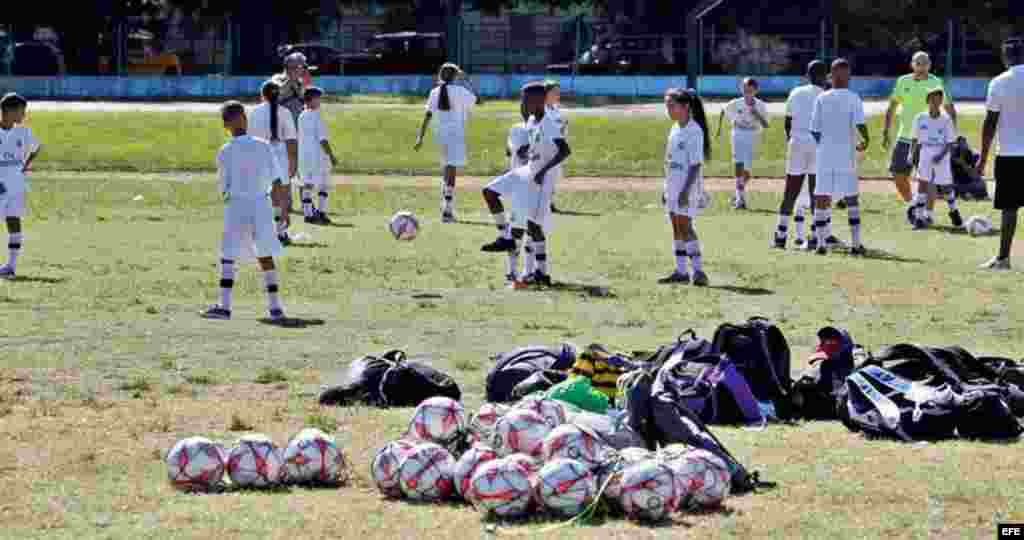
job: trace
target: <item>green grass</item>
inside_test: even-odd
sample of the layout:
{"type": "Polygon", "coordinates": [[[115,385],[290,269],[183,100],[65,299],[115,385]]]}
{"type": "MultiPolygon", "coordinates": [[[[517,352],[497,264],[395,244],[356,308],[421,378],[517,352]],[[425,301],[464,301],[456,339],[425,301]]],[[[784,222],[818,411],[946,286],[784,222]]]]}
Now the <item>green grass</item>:
{"type": "MultiPolygon", "coordinates": [[[[891,195],[865,195],[865,239],[877,256],[865,259],[774,251],[767,248],[778,194],[751,192],[752,213],[727,210],[727,193],[714,193],[714,206],[696,222],[713,288],[663,287],[654,282],[672,268],[671,241],[655,189],[560,192],[558,204],[593,216],[559,216],[549,245],[555,279],[567,285],[545,292],[506,290],[502,284],[503,260],[478,251],[493,235],[493,226],[441,225],[436,219],[436,190],[352,182],[331,199],[337,227],[295,227],[313,238],[289,249],[280,262],[284,305],[292,317],[325,320],[324,326],[285,328],[260,324],[265,308],[260,275],[253,264],[239,267],[233,321],[200,321],[196,311],[216,298],[222,207],[208,173],[183,178],[110,173],[66,174],[36,173],[18,282],[1,282],[4,368],[0,370],[0,471],[6,487],[1,538],[291,538],[430,538],[485,533],[479,515],[463,505],[426,506],[381,500],[366,473],[376,449],[405,431],[411,410],[321,409],[314,403],[320,387],[343,377],[349,359],[394,348],[433,355],[437,366],[457,378],[470,411],[480,404],[490,355],[531,343],[598,342],[620,350],[650,350],[690,327],[709,337],[718,323],[760,314],[777,320],[790,342],[797,370],[814,347],[816,329],[838,323],[870,349],[902,341],[962,345],[975,352],[1019,357],[1024,334],[1024,306],[1018,296],[1019,273],[979,273],[973,268],[996,250],[996,238],[972,238],[939,230],[912,233],[902,221],[902,208],[891,195]],[[203,435],[230,445],[242,431],[263,431],[281,444],[306,425],[333,429],[353,468],[353,484],[337,491],[299,490],[197,497],[175,494],[168,485],[161,457],[182,436],[203,435]],[[409,208],[423,216],[421,236],[411,243],[395,243],[383,224],[395,208],[409,208]],[[594,295],[593,286],[608,287],[612,295],[594,295]],[[216,373],[209,385],[197,378],[216,373]]],[[[1024,508],[1018,446],[955,442],[920,447],[865,440],[833,422],[754,431],[715,429],[739,458],[781,485],[778,489],[731,500],[725,513],[680,516],[673,527],[647,528],[612,519],[598,526],[572,527],[543,535],[560,538],[657,537],[788,538],[991,538],[995,521],[1020,521],[1024,508]]],[[[469,190],[459,195],[463,219],[488,224],[489,218],[469,190]]],[[[539,535],[546,522],[510,526],[515,533],[539,535]]],[[[969,203],[963,213],[994,215],[989,204],[969,203]]],[[[838,212],[836,229],[846,235],[843,213],[838,212]]]]}
{"type": "MultiPolygon", "coordinates": [[[[211,172],[214,168],[214,156],[227,137],[216,114],[136,112],[105,113],[32,111],[29,122],[46,148],[35,168],[42,170],[174,172],[187,182],[195,172],[211,172]]],[[[362,174],[431,175],[437,174],[438,152],[428,143],[417,153],[411,149],[423,113],[417,109],[333,109],[327,115],[331,142],[341,163],[334,173],[343,175],[362,174]]],[[[578,115],[570,118],[570,141],[574,154],[566,166],[567,175],[622,177],[662,175],[665,138],[670,125],[665,119],[653,116],[609,115],[578,115]]],[[[467,175],[496,176],[508,167],[504,152],[507,130],[517,116],[505,103],[485,104],[470,122],[467,136],[468,158],[467,175]]],[[[781,118],[775,117],[773,125],[764,133],[755,175],[781,177],[785,171],[785,144],[781,118]]],[[[870,120],[874,141],[862,170],[864,176],[887,176],[888,154],[880,148],[881,118],[876,116],[870,120]]],[[[732,177],[728,133],[713,141],[714,157],[706,166],[706,175],[732,177]]],[[[962,115],[961,128],[970,141],[976,141],[981,117],[962,115]]]]}

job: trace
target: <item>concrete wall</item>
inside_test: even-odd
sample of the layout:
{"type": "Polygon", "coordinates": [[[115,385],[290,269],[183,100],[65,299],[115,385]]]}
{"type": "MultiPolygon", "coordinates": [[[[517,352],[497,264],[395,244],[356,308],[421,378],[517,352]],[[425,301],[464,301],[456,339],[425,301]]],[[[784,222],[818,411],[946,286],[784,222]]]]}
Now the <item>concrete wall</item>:
{"type": "MultiPolygon", "coordinates": [[[[15,91],[34,99],[202,99],[248,96],[256,96],[264,77],[204,77],[194,76],[172,77],[98,77],[68,76],[64,77],[0,77],[0,92],[15,91]]],[[[660,97],[666,88],[673,86],[685,86],[686,76],[564,76],[560,78],[565,93],[585,96],[660,97]]],[[[333,95],[378,93],[426,95],[433,84],[432,76],[326,76],[317,78],[316,83],[333,95]]],[[[541,75],[488,75],[472,76],[473,83],[482,95],[489,97],[514,96],[524,82],[545,77],[541,75]]],[[[957,100],[980,100],[985,98],[988,79],[958,78],[949,83],[949,89],[957,100]]],[[[740,77],[708,76],[700,80],[700,92],[706,96],[736,96],[740,77]]],[[[854,78],[852,88],[864,97],[875,98],[888,96],[895,80],[888,78],[854,78]]],[[[799,77],[759,77],[762,95],[773,97],[785,96],[791,88],[803,83],[799,77]]]]}

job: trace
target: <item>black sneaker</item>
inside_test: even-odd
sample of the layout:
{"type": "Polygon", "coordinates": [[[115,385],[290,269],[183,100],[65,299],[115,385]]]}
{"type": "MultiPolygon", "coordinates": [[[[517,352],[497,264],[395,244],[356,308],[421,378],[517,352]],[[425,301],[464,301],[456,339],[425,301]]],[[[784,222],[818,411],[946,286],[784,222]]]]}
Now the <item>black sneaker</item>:
{"type": "Polygon", "coordinates": [[[305,216],[304,219],[304,223],[309,224],[318,224],[319,222],[318,217],[314,215],[315,216],[305,216]]]}
{"type": "Polygon", "coordinates": [[[493,242],[486,244],[481,247],[481,251],[486,252],[505,252],[512,251],[516,246],[516,242],[510,238],[500,237],[493,242]]]}
{"type": "Polygon", "coordinates": [[[858,245],[860,246],[855,246],[850,249],[850,255],[857,256],[866,256],[867,252],[866,248],[862,245],[858,245]]]}
{"type": "Polygon", "coordinates": [[[845,247],[844,242],[835,236],[831,235],[825,239],[825,246],[829,249],[833,249],[845,247]]]}
{"type": "Polygon", "coordinates": [[[282,246],[287,246],[291,245],[292,241],[287,233],[282,233],[278,235],[278,239],[280,242],[282,246]]]}
{"type": "Polygon", "coordinates": [[[231,311],[222,307],[219,305],[212,305],[200,314],[201,317],[205,319],[218,320],[230,320],[231,316],[231,311]]]}
{"type": "Polygon", "coordinates": [[[909,205],[906,210],[906,218],[909,225],[913,226],[917,220],[916,211],[917,207],[913,205],[909,205]]]}
{"type": "Polygon", "coordinates": [[[540,286],[551,287],[552,285],[552,281],[550,276],[539,271],[539,270],[534,273],[533,279],[533,283],[540,286]]]}
{"type": "Polygon", "coordinates": [[[442,216],[441,219],[442,223],[456,223],[456,219],[453,212],[442,212],[442,216]]]}
{"type": "Polygon", "coordinates": [[[828,253],[828,249],[824,246],[818,246],[815,251],[818,255],[827,255],[828,253]]]}
{"type": "Polygon", "coordinates": [[[818,242],[816,238],[812,238],[807,241],[806,245],[806,249],[809,251],[816,251],[818,248],[818,242]]]}
{"type": "Polygon", "coordinates": [[[798,249],[796,250],[803,249],[805,246],[805,240],[799,237],[794,239],[794,249],[798,249]]]}
{"type": "Polygon", "coordinates": [[[681,273],[679,271],[675,271],[670,275],[660,279],[658,281],[659,284],[685,284],[690,282],[690,278],[689,274],[681,273]]]}
{"type": "Polygon", "coordinates": [[[709,285],[709,279],[707,275],[702,271],[694,271],[692,278],[693,285],[700,287],[705,287],[709,285]]]}
{"type": "Polygon", "coordinates": [[[316,211],[316,219],[318,224],[323,225],[329,225],[332,223],[330,219],[326,213],[320,211],[316,211]]]}
{"type": "Polygon", "coordinates": [[[846,209],[847,207],[847,203],[845,199],[840,199],[840,200],[836,202],[836,208],[841,209],[846,209]]]}
{"type": "Polygon", "coordinates": [[[784,236],[780,236],[777,234],[773,234],[773,247],[778,249],[785,250],[786,246],[787,238],[784,236]]]}
{"type": "Polygon", "coordinates": [[[963,227],[963,220],[961,215],[958,209],[954,209],[949,212],[949,216],[952,224],[955,228],[959,229],[959,228],[963,227]]]}
{"type": "Polygon", "coordinates": [[[285,319],[283,310],[279,309],[270,309],[269,312],[269,317],[271,321],[280,322],[285,319]]]}
{"type": "Polygon", "coordinates": [[[928,228],[928,226],[924,219],[915,219],[913,223],[913,229],[916,230],[923,230],[928,228]]]}

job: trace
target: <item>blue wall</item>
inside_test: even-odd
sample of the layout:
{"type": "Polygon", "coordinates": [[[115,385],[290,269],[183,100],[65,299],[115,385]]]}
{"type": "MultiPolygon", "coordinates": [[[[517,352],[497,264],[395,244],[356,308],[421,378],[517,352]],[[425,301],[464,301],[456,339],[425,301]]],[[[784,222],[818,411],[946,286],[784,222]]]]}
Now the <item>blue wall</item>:
{"type": "MultiPolygon", "coordinates": [[[[202,77],[196,76],[170,77],[95,77],[69,76],[65,77],[0,77],[0,92],[16,91],[30,98],[43,99],[176,99],[256,96],[264,77],[202,77]]],[[[566,76],[560,78],[565,93],[585,96],[660,97],[666,88],[673,86],[685,86],[686,76],[566,76]]],[[[332,94],[372,94],[377,93],[427,95],[433,83],[432,76],[325,76],[316,78],[317,84],[332,94]]],[[[487,97],[514,96],[522,83],[544,77],[529,75],[477,75],[472,77],[473,83],[482,95],[487,97]]],[[[707,76],[700,79],[700,92],[707,96],[736,96],[740,77],[722,76],[707,76]]],[[[981,100],[985,98],[988,79],[959,78],[952,81],[948,88],[957,99],[981,100]]],[[[854,78],[851,87],[865,97],[887,97],[895,79],[883,78],[854,78]]],[[[801,77],[759,77],[762,95],[784,97],[792,87],[802,84],[801,77]]]]}

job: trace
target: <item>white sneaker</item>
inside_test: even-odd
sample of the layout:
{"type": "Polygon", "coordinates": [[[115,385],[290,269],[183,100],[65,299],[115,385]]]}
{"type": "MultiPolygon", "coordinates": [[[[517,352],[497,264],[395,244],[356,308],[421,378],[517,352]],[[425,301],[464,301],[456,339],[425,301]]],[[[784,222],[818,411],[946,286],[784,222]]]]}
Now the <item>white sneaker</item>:
{"type": "Polygon", "coordinates": [[[1009,258],[1002,259],[997,256],[979,266],[979,269],[997,271],[1007,271],[1011,270],[1011,266],[1009,258]]]}

